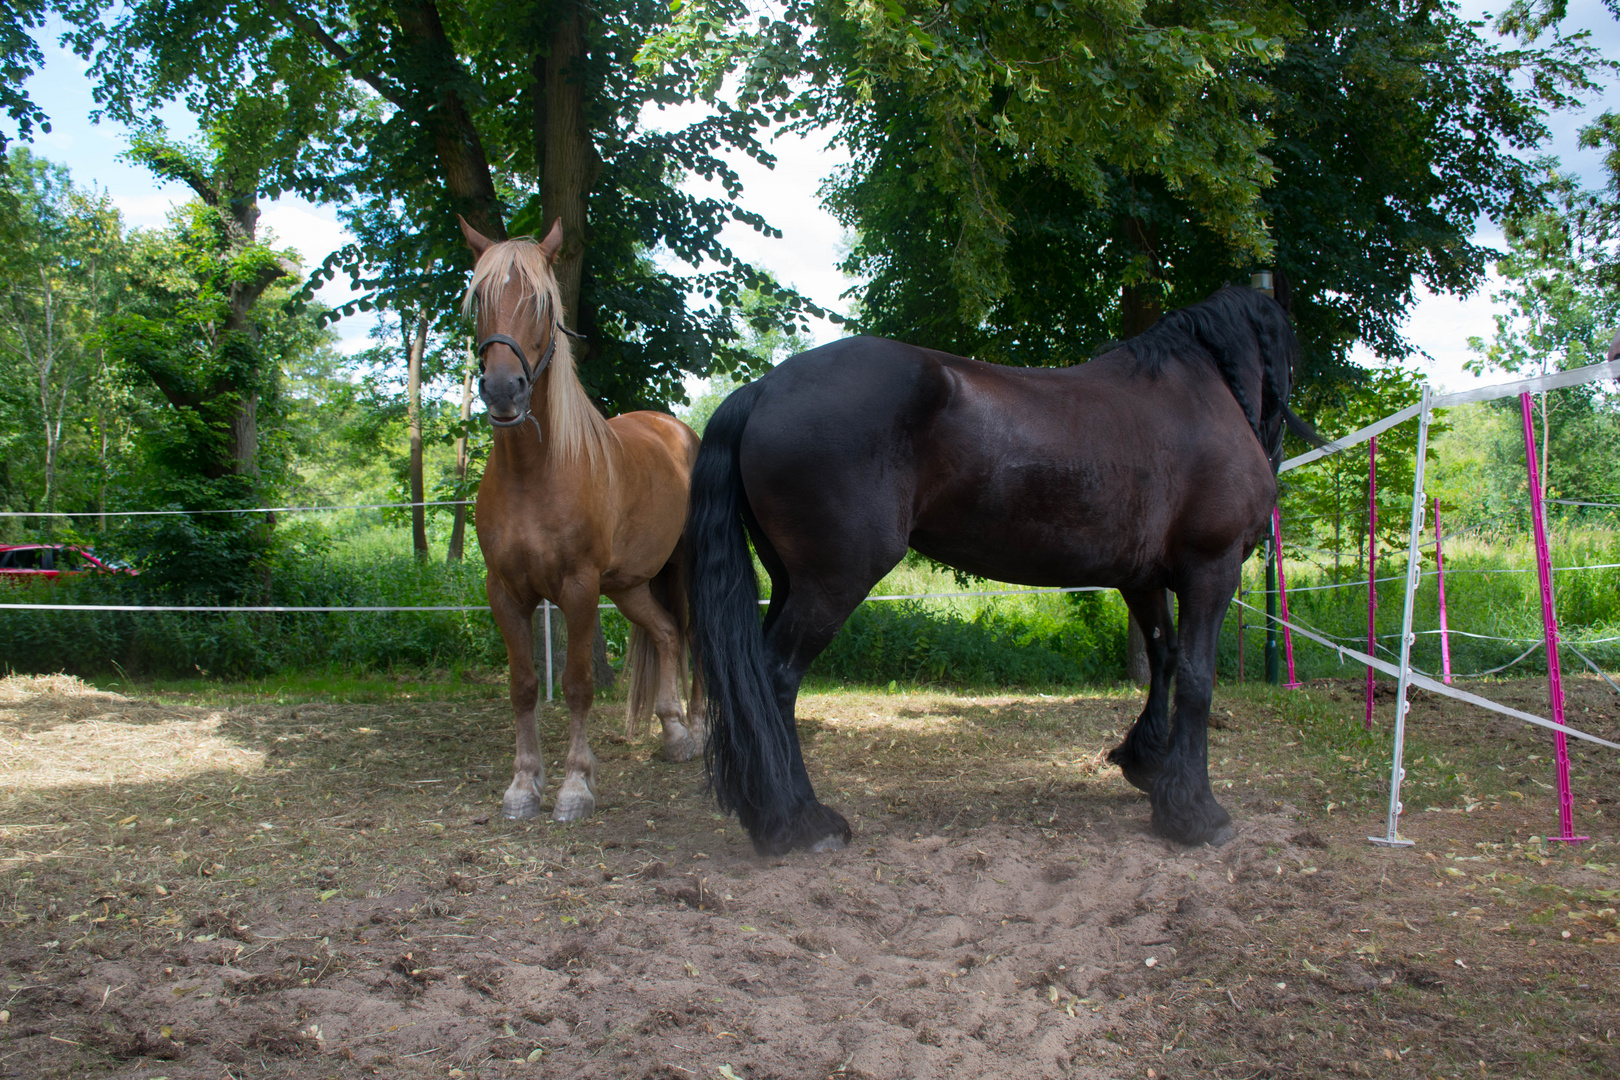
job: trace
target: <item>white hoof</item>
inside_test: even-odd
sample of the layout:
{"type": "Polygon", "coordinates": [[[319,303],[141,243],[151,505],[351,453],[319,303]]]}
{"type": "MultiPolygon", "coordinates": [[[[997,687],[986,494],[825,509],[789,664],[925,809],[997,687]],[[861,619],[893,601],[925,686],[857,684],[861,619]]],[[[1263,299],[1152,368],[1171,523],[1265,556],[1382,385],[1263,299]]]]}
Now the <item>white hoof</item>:
{"type": "Polygon", "coordinates": [[[830,834],[813,843],[808,850],[814,853],[825,853],[843,850],[846,846],[844,839],[836,834],[830,834]]]}
{"type": "Polygon", "coordinates": [[[520,820],[536,818],[542,815],[542,804],[541,795],[544,782],[539,779],[525,780],[515,779],[504,795],[502,810],[503,816],[509,819],[520,820]]]}
{"type": "Polygon", "coordinates": [[[674,762],[683,762],[692,759],[699,751],[699,743],[690,731],[677,721],[671,721],[664,724],[663,747],[665,759],[674,762]]]}
{"type": "Polygon", "coordinates": [[[582,778],[571,777],[565,781],[560,789],[552,817],[557,822],[569,822],[586,818],[595,812],[595,796],[582,778]]]}

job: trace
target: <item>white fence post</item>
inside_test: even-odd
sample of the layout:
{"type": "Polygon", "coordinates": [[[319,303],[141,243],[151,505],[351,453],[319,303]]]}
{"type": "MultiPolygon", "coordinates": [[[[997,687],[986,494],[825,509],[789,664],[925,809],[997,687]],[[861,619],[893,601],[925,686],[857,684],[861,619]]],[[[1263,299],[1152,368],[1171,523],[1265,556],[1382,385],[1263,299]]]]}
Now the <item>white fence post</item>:
{"type": "Polygon", "coordinates": [[[546,691],[545,700],[550,703],[553,699],[553,671],[552,630],[550,618],[551,605],[548,600],[543,600],[542,609],[544,620],[545,681],[546,691]]]}
{"type": "Polygon", "coordinates": [[[1382,837],[1370,836],[1369,841],[1384,846],[1410,846],[1414,842],[1398,837],[1398,820],[1403,809],[1400,797],[1404,775],[1403,758],[1405,721],[1409,706],[1407,699],[1411,677],[1410,651],[1415,637],[1413,631],[1414,603],[1421,572],[1420,538],[1425,518],[1426,498],[1424,487],[1427,441],[1431,410],[1431,389],[1426,383],[1422,389],[1418,416],[1419,422],[1414,478],[1414,486],[1400,648],[1400,659],[1391,772],[1391,786],[1386,835],[1382,837]]]}

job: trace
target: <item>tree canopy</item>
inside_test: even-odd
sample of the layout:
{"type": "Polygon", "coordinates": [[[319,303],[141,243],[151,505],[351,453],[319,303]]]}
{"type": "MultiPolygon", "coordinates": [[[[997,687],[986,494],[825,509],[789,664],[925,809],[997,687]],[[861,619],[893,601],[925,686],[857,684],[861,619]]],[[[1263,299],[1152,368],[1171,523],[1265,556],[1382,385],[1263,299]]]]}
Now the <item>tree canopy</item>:
{"type": "MultiPolygon", "coordinates": [[[[267,4],[217,0],[147,0],[80,23],[75,45],[90,58],[107,113],[133,123],[159,103],[181,98],[199,115],[239,114],[238,93],[250,94],[297,136],[266,149],[276,168],[265,171],[264,195],[287,191],[338,204],[360,241],[324,260],[305,290],[344,271],[369,295],[342,314],[409,295],[433,297],[441,331],[454,331],[454,299],[470,261],[455,224],[458,213],[489,236],[539,232],[560,217],[567,237],[557,268],[569,317],[590,342],[580,370],[588,389],[610,410],[682,400],[682,378],[751,363],[739,342],[738,303],[744,290],[773,287],[757,271],[736,259],[718,236],[734,220],[769,233],[768,223],[738,206],[739,181],[721,152],[728,147],[769,161],[757,135],[765,115],[727,105],[701,73],[674,65],[656,73],[635,63],[649,36],[672,23],[668,5],[639,0],[603,7],[562,0],[441,5],[430,0],[358,1],[311,8],[280,0],[267,4]],[[647,126],[646,108],[694,101],[708,93],[715,107],[705,118],[668,130],[647,126]],[[685,191],[681,181],[694,174],[720,180],[724,195],[704,198],[685,191]],[[685,275],[674,272],[664,258],[687,264],[685,275]]],[[[808,309],[790,293],[778,313],[793,317],[808,309]]]]}
{"type": "MultiPolygon", "coordinates": [[[[845,269],[872,279],[863,296],[862,326],[1002,362],[1068,363],[1133,330],[1131,303],[1156,310],[1196,300],[1227,280],[1247,280],[1250,270],[1273,265],[1290,277],[1305,354],[1306,392],[1325,392],[1356,378],[1347,354],[1359,340],[1387,359],[1410,351],[1399,330],[1421,284],[1437,292],[1467,293],[1481,282],[1491,253],[1472,240],[1477,220],[1539,197],[1528,152],[1546,135],[1543,114],[1591,87],[1597,57],[1578,39],[1535,49],[1502,49],[1446,6],[1423,3],[1387,5],[1351,1],[1298,8],[1264,22],[1280,36],[1272,48],[1228,57],[1228,79],[1252,114],[1249,128],[1268,173],[1256,184],[1251,214],[1269,230],[1265,245],[1249,242],[1229,216],[1211,216],[1174,176],[1122,160],[1105,161],[1091,190],[1075,186],[1054,166],[1007,144],[986,146],[1007,226],[987,285],[970,286],[955,269],[973,211],[925,170],[936,139],[929,116],[901,81],[872,81],[867,99],[845,105],[860,118],[844,127],[855,162],[828,185],[831,204],[859,238],[845,269]]],[[[1215,18],[1224,6],[1146,5],[1143,20],[1215,18]]]]}

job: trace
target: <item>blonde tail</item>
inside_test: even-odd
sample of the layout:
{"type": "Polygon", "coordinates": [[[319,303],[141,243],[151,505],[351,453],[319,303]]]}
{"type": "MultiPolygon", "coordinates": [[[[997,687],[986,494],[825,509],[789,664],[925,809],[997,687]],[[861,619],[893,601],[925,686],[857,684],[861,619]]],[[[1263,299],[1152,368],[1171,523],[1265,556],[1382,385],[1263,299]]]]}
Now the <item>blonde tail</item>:
{"type": "Polygon", "coordinates": [[[639,738],[643,725],[652,715],[657,693],[659,669],[657,651],[650,634],[632,623],[628,640],[626,669],[629,679],[626,720],[626,737],[632,740],[639,738]]]}

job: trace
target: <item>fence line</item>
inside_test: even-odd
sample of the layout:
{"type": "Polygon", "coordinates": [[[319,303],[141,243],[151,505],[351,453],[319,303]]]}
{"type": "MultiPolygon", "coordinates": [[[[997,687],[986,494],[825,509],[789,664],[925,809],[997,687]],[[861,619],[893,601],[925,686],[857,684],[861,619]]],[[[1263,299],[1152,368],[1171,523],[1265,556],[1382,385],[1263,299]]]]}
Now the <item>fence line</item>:
{"type": "MultiPolygon", "coordinates": [[[[0,610],[140,612],[217,613],[274,613],[447,612],[489,611],[489,605],[349,606],[244,605],[134,605],[98,604],[0,603],[0,610]]],[[[1058,594],[1103,591],[1112,591],[1104,587],[1063,587],[1051,588],[867,596],[862,602],[1058,594]]],[[[609,602],[597,605],[602,610],[612,610],[617,606],[609,602]]],[[[769,603],[768,598],[758,601],[762,606],[769,603]]]]}
{"type": "Polygon", "coordinates": [[[219,514],[251,514],[317,512],[370,509],[382,509],[474,505],[474,499],[387,503],[214,509],[204,510],[121,510],[69,512],[15,511],[0,511],[0,517],[18,518],[35,517],[61,518],[94,517],[179,516],[201,516],[219,514]]]}
{"type": "MultiPolygon", "coordinates": [[[[1619,744],[1568,726],[1558,725],[1544,718],[1509,707],[1445,684],[1431,677],[1413,671],[1411,684],[1431,692],[1458,700],[1550,730],[1572,736],[1616,750],[1620,750],[1619,744]]],[[[1398,666],[1354,649],[1335,643],[1297,624],[1289,625],[1293,632],[1314,641],[1336,652],[1342,660],[1351,660],[1398,678],[1401,672],[1398,666]]],[[[1243,601],[1235,601],[1245,608],[1280,625],[1281,619],[1243,601]]]]}

